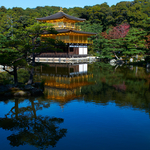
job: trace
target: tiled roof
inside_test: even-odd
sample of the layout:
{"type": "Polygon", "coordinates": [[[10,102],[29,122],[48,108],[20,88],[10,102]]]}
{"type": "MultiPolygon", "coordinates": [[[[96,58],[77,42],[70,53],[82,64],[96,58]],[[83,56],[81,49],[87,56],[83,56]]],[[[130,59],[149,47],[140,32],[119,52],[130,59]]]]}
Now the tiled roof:
{"type": "Polygon", "coordinates": [[[58,12],[58,13],[45,17],[41,18],[37,18],[35,19],[40,21],[45,20],[52,20],[59,19],[65,17],[72,20],[81,21],[85,21],[86,19],[79,18],[71,16],[63,12],[58,12]]]}
{"type": "Polygon", "coordinates": [[[55,30],[59,33],[62,33],[71,32],[83,34],[93,34],[94,35],[98,33],[87,32],[81,31],[72,30],[66,29],[61,29],[59,30],[55,30]]]}
{"type": "MultiPolygon", "coordinates": [[[[96,35],[97,33],[88,32],[80,31],[73,30],[67,29],[58,29],[60,30],[55,30],[59,33],[57,34],[62,33],[72,32],[76,33],[83,34],[96,35]]],[[[44,34],[50,34],[46,31],[44,32],[42,33],[44,34]]]]}

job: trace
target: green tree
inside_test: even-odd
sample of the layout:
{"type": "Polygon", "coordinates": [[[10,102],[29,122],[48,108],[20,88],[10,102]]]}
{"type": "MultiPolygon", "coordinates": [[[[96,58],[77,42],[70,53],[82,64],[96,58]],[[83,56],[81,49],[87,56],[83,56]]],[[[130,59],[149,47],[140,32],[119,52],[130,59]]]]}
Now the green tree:
{"type": "Polygon", "coordinates": [[[106,4],[108,3],[104,3],[100,5],[98,5],[98,4],[92,7],[87,10],[89,15],[89,17],[88,17],[90,22],[93,23],[101,23],[99,24],[103,25],[103,30],[104,32],[113,21],[112,12],[111,8],[106,4]]]}
{"type": "Polygon", "coordinates": [[[86,21],[82,23],[80,23],[81,27],[81,30],[87,32],[100,33],[102,32],[103,28],[104,27],[100,24],[96,24],[96,23],[91,24],[90,21],[86,21]]]}
{"type": "Polygon", "coordinates": [[[26,65],[25,56],[22,50],[23,43],[22,42],[19,38],[19,40],[13,39],[8,40],[6,37],[1,34],[0,35],[0,64],[4,66],[4,68],[2,68],[10,74],[14,76],[14,82],[17,86],[18,81],[17,72],[17,67],[21,66],[26,65]],[[7,66],[8,66],[12,68],[11,70],[13,71],[10,71],[5,68],[7,66]]]}
{"type": "Polygon", "coordinates": [[[112,25],[115,26],[119,24],[119,25],[123,23],[126,23],[128,18],[127,13],[129,8],[130,2],[120,2],[115,5],[117,6],[113,5],[112,7],[112,10],[114,21],[112,25]]]}
{"type": "Polygon", "coordinates": [[[42,43],[41,34],[45,33],[52,34],[57,34],[57,32],[53,27],[51,24],[47,23],[36,23],[26,28],[25,36],[28,38],[29,42],[31,42],[30,45],[31,45],[30,54],[32,54],[32,65],[33,67],[30,72],[30,78],[28,82],[28,84],[32,84],[33,82],[34,69],[35,63],[35,59],[36,55],[39,55],[42,51],[44,45],[44,47],[48,45],[49,45],[49,48],[51,44],[52,45],[51,41],[56,41],[54,40],[44,40],[42,43]]]}
{"type": "Polygon", "coordinates": [[[135,28],[131,28],[126,36],[124,40],[124,44],[125,50],[124,48],[123,54],[125,54],[127,56],[131,56],[139,54],[144,54],[146,51],[146,41],[145,39],[146,33],[147,32],[142,29],[135,28]]]}
{"type": "Polygon", "coordinates": [[[124,50],[123,45],[123,40],[122,38],[116,39],[109,39],[111,40],[106,39],[101,35],[99,35],[99,38],[94,40],[93,39],[94,48],[97,52],[97,54],[96,55],[101,58],[111,59],[115,57],[117,59],[119,59],[119,56],[122,56],[122,51],[124,50]]]}

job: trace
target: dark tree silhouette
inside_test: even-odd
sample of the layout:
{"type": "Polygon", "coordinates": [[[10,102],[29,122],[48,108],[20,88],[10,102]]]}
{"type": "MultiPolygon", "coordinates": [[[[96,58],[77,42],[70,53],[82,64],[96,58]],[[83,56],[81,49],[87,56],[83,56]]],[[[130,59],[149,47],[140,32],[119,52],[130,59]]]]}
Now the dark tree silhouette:
{"type": "Polygon", "coordinates": [[[39,148],[44,149],[48,148],[50,146],[55,147],[60,138],[64,137],[67,132],[67,129],[59,128],[59,124],[63,123],[64,120],[62,118],[58,118],[54,117],[51,118],[47,116],[45,117],[36,115],[36,110],[41,109],[41,107],[35,107],[38,109],[35,109],[33,100],[32,102],[31,100],[31,106],[32,107],[28,106],[25,108],[18,108],[18,100],[15,100],[15,107],[13,107],[9,113],[5,115],[5,118],[0,118],[0,127],[6,130],[14,131],[12,132],[14,133],[9,136],[6,138],[10,141],[10,145],[14,146],[18,146],[27,144],[32,145],[39,148]],[[26,115],[27,110],[28,112],[29,110],[31,115],[26,115]],[[10,118],[8,117],[9,115],[10,117],[10,118]],[[33,113],[30,112],[32,111],[33,113]]]}

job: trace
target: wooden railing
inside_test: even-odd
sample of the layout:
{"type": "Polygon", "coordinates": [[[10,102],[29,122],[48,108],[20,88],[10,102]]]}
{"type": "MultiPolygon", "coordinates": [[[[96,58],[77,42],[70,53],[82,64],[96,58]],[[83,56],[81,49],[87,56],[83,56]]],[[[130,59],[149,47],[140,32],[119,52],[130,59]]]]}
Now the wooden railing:
{"type": "Polygon", "coordinates": [[[56,36],[56,39],[59,40],[63,41],[65,43],[74,43],[87,44],[93,44],[93,42],[88,40],[89,39],[85,36],[56,36]]]}
{"type": "Polygon", "coordinates": [[[67,29],[80,31],[81,29],[82,28],[78,25],[75,25],[75,23],[59,22],[55,22],[57,23],[51,23],[55,26],[53,26],[56,30],[61,29],[67,29]]]}

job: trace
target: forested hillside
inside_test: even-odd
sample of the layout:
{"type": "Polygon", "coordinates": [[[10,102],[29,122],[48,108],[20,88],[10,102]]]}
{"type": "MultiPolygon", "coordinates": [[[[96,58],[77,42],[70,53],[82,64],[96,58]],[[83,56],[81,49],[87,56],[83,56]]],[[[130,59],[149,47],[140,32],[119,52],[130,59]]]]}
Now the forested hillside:
{"type": "MultiPolygon", "coordinates": [[[[92,47],[90,47],[90,52],[99,56],[108,58],[112,57],[112,53],[120,55],[131,56],[135,54],[149,54],[150,42],[150,0],[133,0],[135,1],[117,3],[117,4],[110,7],[107,3],[98,4],[93,6],[86,6],[83,8],[79,7],[69,8],[63,8],[63,11],[68,14],[77,17],[86,19],[87,22],[81,23],[83,31],[90,31],[98,33],[96,37],[91,37],[94,43],[92,47]]],[[[48,16],[57,12],[60,10],[60,7],[50,6],[32,8],[26,8],[25,10],[21,8],[15,7],[11,9],[6,9],[3,5],[0,8],[0,33],[6,37],[9,38],[16,34],[15,31],[17,32],[17,29],[21,29],[22,31],[27,27],[36,23],[36,18],[48,16]]]]}

